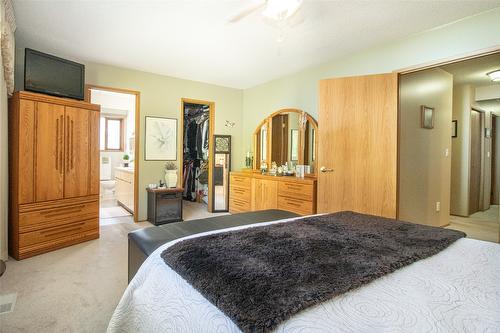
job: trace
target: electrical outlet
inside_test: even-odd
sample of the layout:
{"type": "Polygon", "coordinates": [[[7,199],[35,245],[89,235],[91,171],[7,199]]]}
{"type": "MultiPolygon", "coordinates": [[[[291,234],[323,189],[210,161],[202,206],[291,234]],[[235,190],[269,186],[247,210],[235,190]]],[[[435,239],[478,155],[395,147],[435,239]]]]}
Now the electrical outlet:
{"type": "Polygon", "coordinates": [[[436,212],[439,212],[440,210],[440,202],[436,202],[436,212]]]}

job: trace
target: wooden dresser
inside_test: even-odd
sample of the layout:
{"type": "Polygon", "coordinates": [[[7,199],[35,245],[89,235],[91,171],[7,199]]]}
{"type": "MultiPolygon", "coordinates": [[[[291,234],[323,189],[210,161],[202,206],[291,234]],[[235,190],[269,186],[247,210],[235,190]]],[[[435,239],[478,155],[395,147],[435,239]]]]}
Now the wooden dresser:
{"type": "Polygon", "coordinates": [[[229,209],[231,213],[262,210],[269,209],[279,209],[293,212],[303,215],[316,214],[316,179],[312,178],[305,178],[270,176],[249,171],[247,172],[232,172],[230,178],[230,205],[229,209]]]}
{"type": "Polygon", "coordinates": [[[9,164],[10,193],[9,200],[9,254],[18,260],[99,237],[99,128],[100,106],[80,101],[21,91],[16,93],[9,101],[9,164]]]}

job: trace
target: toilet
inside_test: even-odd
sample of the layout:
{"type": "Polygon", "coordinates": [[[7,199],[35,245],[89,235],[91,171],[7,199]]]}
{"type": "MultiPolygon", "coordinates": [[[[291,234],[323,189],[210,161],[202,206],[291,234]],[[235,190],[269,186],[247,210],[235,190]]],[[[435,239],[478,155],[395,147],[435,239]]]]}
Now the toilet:
{"type": "Polygon", "coordinates": [[[113,198],[115,191],[115,181],[111,177],[111,157],[107,156],[101,156],[100,173],[100,194],[101,198],[107,198],[105,197],[113,198]]]}

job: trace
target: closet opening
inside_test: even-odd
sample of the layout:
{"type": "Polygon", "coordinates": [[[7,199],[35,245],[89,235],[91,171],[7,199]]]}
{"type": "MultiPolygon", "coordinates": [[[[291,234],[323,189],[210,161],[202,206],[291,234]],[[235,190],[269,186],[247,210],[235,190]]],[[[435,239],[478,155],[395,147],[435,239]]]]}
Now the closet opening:
{"type": "Polygon", "coordinates": [[[184,191],[183,194],[183,199],[193,212],[213,212],[212,176],[213,166],[212,150],[214,114],[214,103],[210,102],[187,99],[182,99],[182,143],[183,161],[181,171],[181,177],[184,191]]]}

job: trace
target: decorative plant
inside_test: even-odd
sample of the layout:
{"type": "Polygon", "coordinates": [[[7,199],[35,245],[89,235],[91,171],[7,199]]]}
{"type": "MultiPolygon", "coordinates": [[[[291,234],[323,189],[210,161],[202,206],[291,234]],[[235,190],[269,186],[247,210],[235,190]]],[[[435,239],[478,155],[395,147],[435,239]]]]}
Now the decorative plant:
{"type": "Polygon", "coordinates": [[[125,154],[124,153],[123,158],[124,161],[128,161],[130,158],[131,157],[127,154],[125,154]]]}
{"type": "Polygon", "coordinates": [[[172,162],[167,162],[165,165],[165,170],[177,170],[177,166],[176,163],[172,162]]]}

